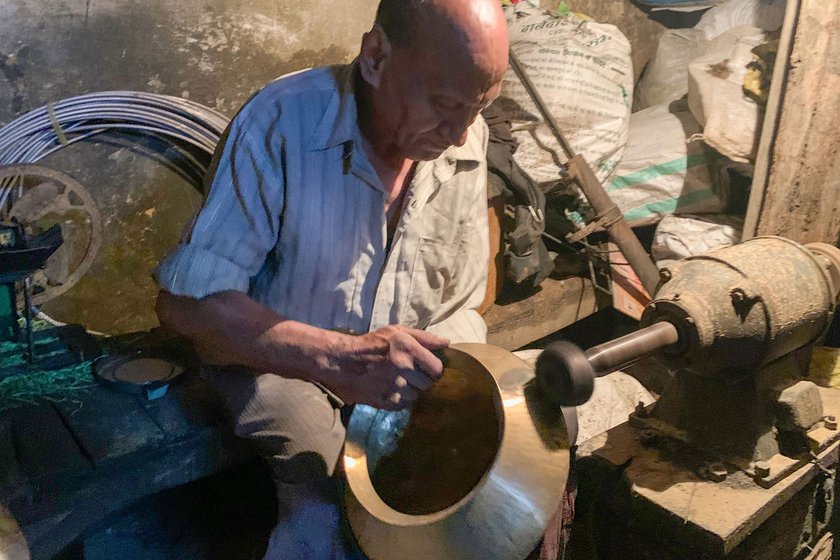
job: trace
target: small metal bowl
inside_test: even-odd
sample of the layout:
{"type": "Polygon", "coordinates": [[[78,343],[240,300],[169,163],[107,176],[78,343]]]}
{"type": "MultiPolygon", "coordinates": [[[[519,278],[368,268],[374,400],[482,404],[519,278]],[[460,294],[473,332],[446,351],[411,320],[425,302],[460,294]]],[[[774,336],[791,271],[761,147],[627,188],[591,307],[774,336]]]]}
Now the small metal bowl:
{"type": "Polygon", "coordinates": [[[479,344],[457,344],[444,351],[444,378],[424,393],[409,410],[389,412],[362,405],[356,407],[348,426],[344,460],[348,489],[348,517],[359,544],[371,560],[512,560],[524,558],[536,547],[549,520],[560,505],[569,469],[568,439],[562,413],[543,400],[529,365],[501,348],[479,344]]]}

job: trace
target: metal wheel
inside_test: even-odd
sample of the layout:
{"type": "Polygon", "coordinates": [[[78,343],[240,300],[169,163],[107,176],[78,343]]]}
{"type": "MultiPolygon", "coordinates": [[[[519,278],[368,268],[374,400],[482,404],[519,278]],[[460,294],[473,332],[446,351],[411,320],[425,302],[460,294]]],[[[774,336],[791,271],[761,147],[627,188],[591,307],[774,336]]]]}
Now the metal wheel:
{"type": "Polygon", "coordinates": [[[40,305],[66,292],[74,286],[90,268],[103,244],[103,223],[98,207],[89,192],[73,178],[64,173],[44,166],[32,164],[19,164],[0,167],[0,216],[4,215],[21,223],[28,234],[38,233],[56,223],[60,224],[65,242],[47,261],[45,267],[31,275],[29,284],[32,305],[40,305]]]}

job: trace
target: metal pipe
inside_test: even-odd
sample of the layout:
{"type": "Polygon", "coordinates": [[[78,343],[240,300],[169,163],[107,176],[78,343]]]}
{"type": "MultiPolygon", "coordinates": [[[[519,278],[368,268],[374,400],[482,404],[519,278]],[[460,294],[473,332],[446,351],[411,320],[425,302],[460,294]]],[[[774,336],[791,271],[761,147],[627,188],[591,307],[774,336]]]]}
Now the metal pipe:
{"type": "Polygon", "coordinates": [[[676,345],[679,340],[678,330],[673,324],[667,321],[661,321],[635,332],[595,346],[585,351],[585,356],[592,366],[596,376],[600,377],[621,369],[639,360],[676,345]]]}
{"type": "Polygon", "coordinates": [[[572,159],[576,155],[573,149],[566,139],[538,92],[537,88],[533,83],[513,50],[509,50],[509,61],[512,68],[527,90],[542,116],[546,124],[554,135],[561,146],[568,159],[572,159]]]}
{"type": "Polygon", "coordinates": [[[606,221],[602,224],[608,234],[618,247],[650,296],[653,297],[659,282],[659,271],[647,253],[615,204],[606,192],[589,165],[581,155],[575,153],[563,134],[553,116],[545,104],[535,86],[528,76],[515,53],[510,49],[509,54],[510,65],[525,87],[545,122],[563,149],[568,159],[568,172],[578,185],[598,217],[603,217],[606,221]]]}

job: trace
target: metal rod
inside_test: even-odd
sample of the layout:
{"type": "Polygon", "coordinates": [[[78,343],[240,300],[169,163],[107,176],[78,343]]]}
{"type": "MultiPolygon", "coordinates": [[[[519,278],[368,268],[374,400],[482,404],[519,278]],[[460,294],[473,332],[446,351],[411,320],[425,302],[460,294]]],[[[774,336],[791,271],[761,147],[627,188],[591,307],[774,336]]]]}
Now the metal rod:
{"type": "Polygon", "coordinates": [[[546,124],[554,135],[565,153],[568,159],[572,159],[576,154],[568,142],[539,94],[537,89],[527,74],[518,58],[512,49],[509,52],[509,61],[511,66],[516,74],[522,82],[543,118],[546,124]]]}
{"type": "Polygon", "coordinates": [[[595,371],[595,376],[600,377],[623,368],[641,359],[676,345],[679,341],[678,329],[669,321],[661,321],[635,332],[593,347],[585,351],[585,355],[595,371]]]}
{"type": "Polygon", "coordinates": [[[580,155],[576,154],[568,142],[515,53],[510,49],[509,56],[511,67],[522,82],[545,122],[563,149],[569,161],[568,166],[569,175],[573,178],[598,216],[616,216],[604,223],[604,228],[626,258],[628,263],[639,278],[649,296],[653,297],[659,282],[659,271],[622,215],[597,178],[586,160],[580,155]]]}
{"type": "Polygon", "coordinates": [[[35,359],[33,343],[32,322],[31,303],[29,295],[29,289],[30,285],[29,278],[28,276],[23,279],[24,316],[26,325],[27,358],[30,364],[34,364],[35,359]]]}

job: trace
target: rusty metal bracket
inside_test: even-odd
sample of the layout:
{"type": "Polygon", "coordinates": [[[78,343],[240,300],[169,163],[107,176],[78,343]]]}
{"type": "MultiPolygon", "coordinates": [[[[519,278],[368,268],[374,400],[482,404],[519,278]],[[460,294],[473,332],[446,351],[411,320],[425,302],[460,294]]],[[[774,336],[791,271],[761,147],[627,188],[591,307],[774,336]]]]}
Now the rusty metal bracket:
{"type": "Polygon", "coordinates": [[[597,231],[608,230],[614,224],[623,218],[622,211],[614,204],[602,212],[596,215],[594,220],[579,230],[566,236],[566,240],[570,243],[575,243],[579,242],[584,238],[597,231]]]}

